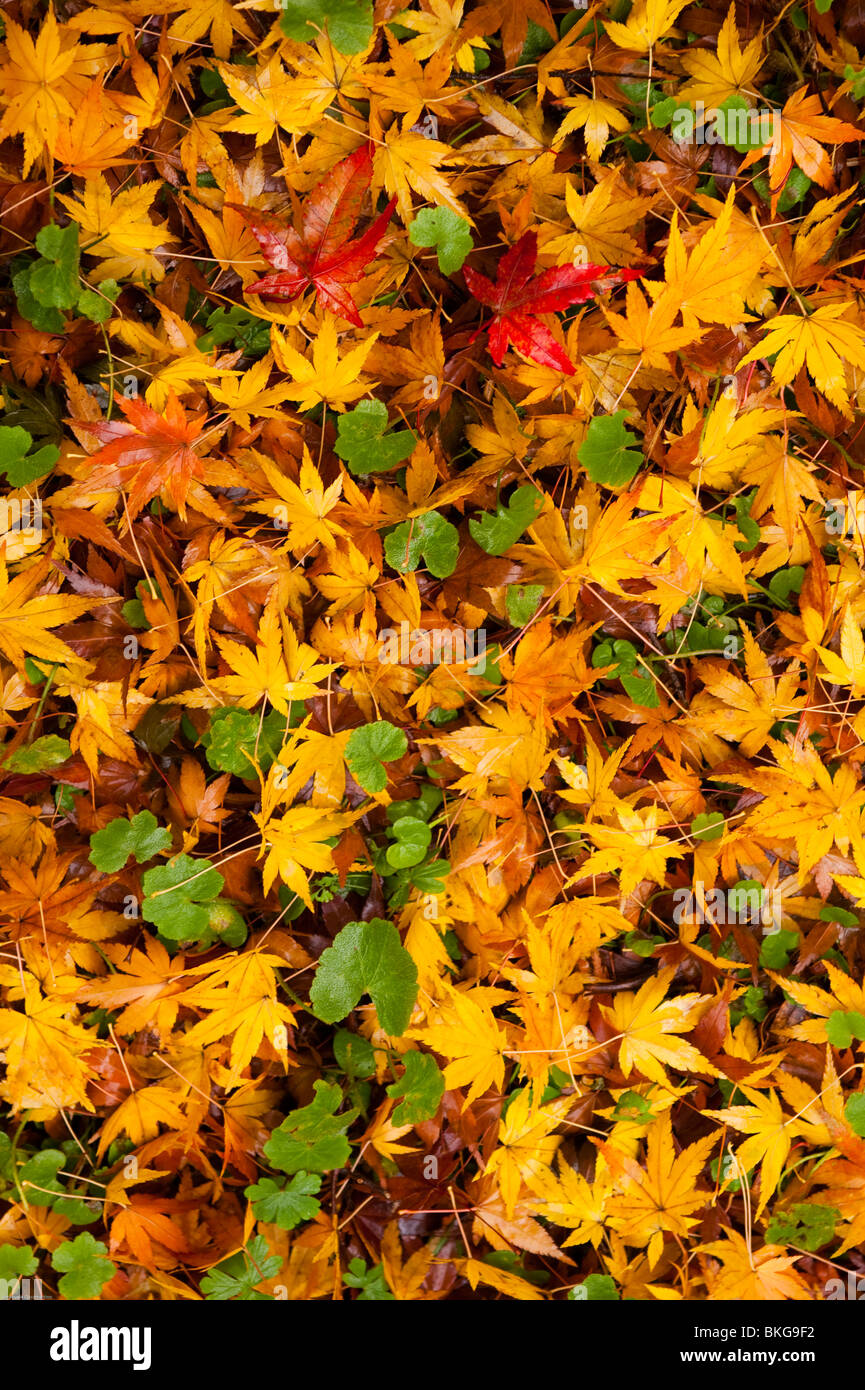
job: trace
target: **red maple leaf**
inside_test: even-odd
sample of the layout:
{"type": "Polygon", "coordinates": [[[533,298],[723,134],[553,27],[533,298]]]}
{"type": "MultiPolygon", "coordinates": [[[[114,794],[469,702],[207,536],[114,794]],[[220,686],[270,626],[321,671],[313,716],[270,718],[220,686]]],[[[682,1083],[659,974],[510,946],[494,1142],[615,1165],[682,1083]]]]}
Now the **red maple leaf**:
{"type": "Polygon", "coordinates": [[[303,203],[301,231],[266,213],[238,207],[275,272],[249,285],[246,292],[281,301],[292,301],[312,284],[324,306],[356,326],[363,326],[357,306],[345,287],[360,279],[364,269],[378,249],[397,200],[393,198],[364,234],[352,242],[351,238],[372,173],[372,150],[368,143],[337,164],[303,203]]]}
{"type": "Polygon", "coordinates": [[[167,500],[184,518],[186,499],[191,479],[204,477],[202,458],[195,449],[207,413],[188,417],[173,391],[169,396],[162,415],[138,398],[118,400],[118,404],[126,417],[126,421],[89,422],[77,420],[73,423],[98,438],[104,447],[90,458],[97,474],[89,480],[103,486],[129,487],[128,510],[131,519],[153,498],[164,491],[167,500]]]}
{"type": "Polygon", "coordinates": [[[537,256],[537,236],[528,230],[507,252],[499,262],[495,284],[482,274],[466,266],[463,272],[468,289],[477,300],[496,311],[489,329],[489,349],[494,362],[500,367],[509,343],[534,362],[572,375],[576,369],[548,328],[534,316],[540,314],[553,313],[592,298],[597,292],[596,281],[603,277],[604,287],[639,277],[642,271],[610,271],[610,267],[592,264],[551,268],[538,275],[533,274],[537,256]]]}

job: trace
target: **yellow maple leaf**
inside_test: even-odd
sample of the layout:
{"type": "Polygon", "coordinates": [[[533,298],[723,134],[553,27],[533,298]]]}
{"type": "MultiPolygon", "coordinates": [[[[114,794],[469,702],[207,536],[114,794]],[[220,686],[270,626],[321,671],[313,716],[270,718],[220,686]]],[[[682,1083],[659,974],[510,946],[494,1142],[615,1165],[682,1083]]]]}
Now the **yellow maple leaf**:
{"type": "Polygon", "coordinates": [[[427,1026],[409,1031],[405,1036],[418,1039],[443,1056],[451,1059],[444,1073],[446,1090],[469,1085],[463,1109],[491,1087],[500,1090],[504,1082],[507,1035],[487,1004],[482,1001],[483,990],[465,993],[447,987],[444,1002],[433,1014],[435,1021],[427,1026]],[[480,996],[481,1002],[474,998],[475,993],[480,996]]]}
{"type": "Polygon", "coordinates": [[[93,253],[102,257],[94,272],[94,279],[162,280],[166,271],[154,251],[176,240],[163,223],[153,221],[146,215],[162,184],[155,180],[121,190],[114,197],[102,173],[85,182],[82,200],[59,194],[59,199],[82,230],[81,242],[84,249],[93,244],[93,253]]]}
{"type": "Polygon", "coordinates": [[[646,258],[635,238],[629,235],[655,202],[655,197],[634,195],[617,170],[604,168],[596,185],[587,193],[581,195],[570,178],[566,184],[565,197],[567,211],[575,229],[574,233],[544,242],[543,250],[573,264],[575,250],[584,246],[589,262],[619,266],[629,266],[646,258]]]}
{"type": "Polygon", "coordinates": [[[418,1151],[412,1146],[396,1142],[415,1128],[412,1123],[400,1125],[393,1124],[391,1117],[395,1102],[389,1099],[381,1104],[361,1138],[361,1143],[372,1147],[379,1156],[392,1160],[397,1155],[418,1151]]]}
{"type": "Polygon", "coordinates": [[[763,65],[763,35],[762,28],[744,49],[740,46],[739,35],[735,19],[735,5],[731,5],[717,38],[717,51],[713,52],[710,48],[699,48],[681,55],[682,66],[691,79],[681,89],[679,94],[682,100],[688,102],[702,101],[706,107],[720,107],[725,100],[732,96],[741,96],[751,105],[756,94],[752,86],[763,65]]]}
{"type": "Polygon", "coordinates": [[[556,1175],[548,1167],[529,1178],[529,1185],[539,1198],[530,1204],[532,1211],[556,1225],[571,1229],[571,1234],[563,1243],[565,1247],[588,1243],[597,1249],[608,1230],[606,1219],[606,1204],[613,1187],[608,1179],[601,1177],[592,1182],[560,1158],[556,1175]]]}
{"type": "Polygon", "coordinates": [[[569,134],[578,129],[583,129],[589,159],[599,161],[609,138],[610,130],[622,132],[630,128],[630,118],[610,101],[603,98],[581,95],[564,100],[561,104],[570,110],[557,131],[554,144],[557,149],[569,134]]]}
{"type": "Polygon", "coordinates": [[[805,697],[797,694],[800,682],[800,664],[794,661],[784,673],[776,677],[764,652],[760,649],[746,625],[741,623],[745,660],[745,680],[733,668],[719,662],[704,662],[699,665],[704,688],[693,700],[687,723],[695,728],[707,724],[719,737],[738,743],[742,755],[751,759],[766,743],[775,724],[794,715],[805,704],[805,697]]]}
{"type": "Polygon", "coordinates": [[[79,65],[83,56],[92,56],[94,74],[98,71],[99,59],[104,51],[103,45],[88,54],[76,42],[78,36],[58,24],[53,10],[49,10],[39,25],[38,39],[34,39],[10,17],[5,17],[5,60],[0,68],[0,92],[3,98],[3,114],[0,123],[0,139],[6,139],[17,134],[23,135],[24,149],[23,173],[25,177],[44,147],[53,155],[61,119],[73,120],[77,105],[85,95],[89,82],[82,82],[79,65]]]}
{"type": "MultiPolygon", "coordinates": [[[[831,961],[825,961],[825,966],[830,982],[831,992],[814,985],[807,984],[793,976],[783,977],[767,972],[778,986],[813,1017],[780,1029],[781,1036],[823,1046],[829,1045],[826,1028],[829,1018],[836,1012],[853,1012],[865,1018],[865,991],[861,985],[848,976],[831,961]]],[[[835,875],[836,880],[849,890],[853,884],[861,884],[860,895],[865,898],[865,881],[844,875],[835,875]]]]}
{"type": "Polygon", "coordinates": [[[663,1250],[665,1232],[683,1239],[697,1223],[693,1214],[712,1200],[711,1190],[699,1190],[696,1185],[709,1153],[718,1141],[718,1133],[711,1134],[675,1154],[670,1113],[666,1112],[652,1123],[647,1132],[646,1169],[609,1145],[602,1145],[602,1151],[617,1179],[618,1190],[608,1199],[607,1216],[610,1225],[626,1244],[646,1248],[650,1268],[656,1264],[663,1250]]]}
{"type": "Polygon", "coordinates": [[[845,366],[849,364],[865,371],[865,331],[856,323],[840,318],[849,311],[846,303],[822,304],[808,316],[788,314],[778,316],[768,321],[766,337],[739,362],[740,368],[773,354],[778,354],[771,370],[773,379],[780,387],[791,383],[802,367],[806,367],[819,390],[849,419],[853,416],[848,393],[845,366]]]}
{"type": "Polygon", "coordinates": [[[287,1050],[287,1027],[294,1023],[293,1011],[278,999],[279,978],[275,971],[286,963],[280,957],[259,950],[217,960],[190,972],[206,974],[207,978],[187,991],[183,998],[183,1004],[206,1010],[206,1016],[187,1033],[186,1041],[190,1047],[204,1047],[223,1038],[231,1038],[228,1075],[224,1084],[237,1085],[243,1072],[253,1058],[258,1055],[264,1040],[287,1070],[289,1061],[287,1050]]]}
{"type": "Polygon", "coordinates": [[[619,825],[586,824],[582,831],[598,847],[580,867],[579,876],[617,871],[620,875],[620,895],[625,899],[645,878],[661,884],[665,883],[667,859],[684,857],[684,848],[658,834],[660,826],[670,823],[667,813],[657,805],[633,810],[622,802],[614,808],[619,825]]]}
{"type": "Polygon", "coordinates": [[[476,1289],[479,1282],[488,1285],[509,1298],[524,1301],[544,1301],[545,1295],[538,1286],[509,1271],[472,1259],[455,1262],[463,1271],[472,1289],[476,1289]]]}
{"type": "Polygon", "coordinates": [[[319,663],[316,649],[298,640],[294,627],[286,620],[281,620],[277,592],[275,588],[265,607],[258,632],[258,642],[253,650],[231,639],[216,638],[221,654],[235,674],[216,678],[210,683],[212,688],[235,699],[244,708],[253,708],[264,696],[281,713],[288,716],[290,702],[305,700],[318,693],[318,684],[336,667],[330,663],[319,663]]]}
{"type": "Polygon", "coordinates": [[[212,385],[208,388],[212,397],[226,407],[226,413],[231,420],[248,431],[252,425],[252,418],[285,418],[284,412],[277,408],[287,399],[291,389],[284,384],[271,387],[266,386],[274,363],[272,356],[269,352],[238,378],[232,379],[224,373],[220,373],[220,386],[212,385]]]}
{"type": "Polygon", "coordinates": [[[512,1219],[521,1187],[547,1169],[564,1136],[552,1134],[572,1107],[573,1097],[568,1094],[544,1106],[537,1105],[533,1100],[531,1087],[524,1087],[513,1099],[499,1125],[497,1146],[485,1169],[484,1174],[496,1173],[500,1192],[508,1220],[512,1219]]]}
{"type": "Polygon", "coordinates": [[[392,1221],[385,1229],[381,1244],[380,1255],[382,1270],[387,1284],[397,1301],[425,1301],[436,1300],[445,1296],[445,1290],[424,1291],[422,1287],[435,1258],[434,1243],[423,1245],[403,1262],[398,1221],[392,1221]]]}
{"type": "Polygon", "coordinates": [[[261,854],[266,856],[263,868],[264,893],[269,891],[277,876],[313,911],[313,906],[308,884],[308,872],[327,872],[335,869],[331,847],[327,841],[347,828],[363,812],[338,814],[315,807],[300,806],[292,809],[280,818],[265,819],[263,815],[254,817],[262,829],[263,843],[261,854]]]}
{"type": "Polygon", "coordinates": [[[675,967],[667,967],[645,982],[637,993],[625,992],[616,996],[612,1006],[601,1006],[601,1011],[616,1034],[622,1035],[618,1065],[626,1078],[635,1067],[666,1090],[669,1086],[664,1065],[681,1071],[716,1074],[715,1070],[699,1050],[676,1035],[691,1031],[711,1003],[710,997],[692,993],[669,999],[665,996],[675,974],[675,967]]]}
{"type": "Polygon", "coordinates": [[[87,1083],[93,1074],[82,1055],[98,1042],[98,1035],[75,1022],[76,1007],[65,997],[43,997],[36,979],[31,974],[23,974],[23,1009],[0,1008],[0,1054],[7,1072],[0,1088],[0,1096],[10,1104],[13,1114],[23,1109],[33,1112],[30,1117],[38,1123],[62,1108],[79,1106],[91,1112],[95,1108],[87,1095],[87,1083]]]}
{"type": "Polygon", "coordinates": [[[371,121],[371,137],[377,140],[374,158],[373,188],[385,188],[389,196],[396,196],[399,215],[406,224],[414,218],[412,191],[434,206],[444,206],[473,225],[469,213],[453,192],[448,181],[438,168],[442,162],[454,160],[454,152],[450,146],[411,130],[404,121],[401,129],[395,122],[385,133],[371,121]]]}
{"type": "Polygon", "coordinates": [[[119,1012],[114,1025],[118,1033],[127,1036],[149,1027],[164,1038],[169,1035],[175,1023],[183,988],[184,958],[182,954],[171,958],[162,942],[154,937],[147,937],[144,950],[132,949],[126,945],[104,941],[99,949],[115,969],[106,978],[90,980],[72,996],[76,1001],[83,1000],[100,1007],[119,1012]]]}
{"type": "Polygon", "coordinates": [[[718,1260],[722,1269],[717,1273],[710,1272],[707,1276],[708,1300],[772,1301],[811,1300],[811,1295],[801,1276],[793,1267],[799,1255],[786,1255],[783,1247],[770,1244],[754,1251],[739,1232],[727,1227],[724,1233],[725,1238],[699,1246],[700,1252],[718,1260]]]}
{"type": "MultiPolygon", "coordinates": [[[[37,590],[54,571],[50,561],[44,560],[9,579],[5,561],[0,557],[0,649],[19,670],[23,670],[25,654],[51,662],[77,662],[78,658],[67,645],[51,633],[50,629],[69,622],[93,606],[93,599],[56,593],[36,594],[37,590]]],[[[89,669],[86,663],[79,663],[81,669],[89,669]]]]}
{"type": "Polygon", "coordinates": [[[289,549],[306,551],[315,544],[323,544],[330,549],[338,538],[346,536],[345,530],[328,517],[339,501],[342,490],[342,477],[338,478],[326,487],[310,456],[308,449],[304,447],[298,483],[286,477],[271,461],[261,454],[254,454],[256,463],[274,490],[276,498],[248,504],[252,510],[261,511],[274,518],[281,530],[287,530],[287,545],[289,549]]]}
{"type": "Polygon", "coordinates": [[[636,0],[626,24],[605,20],[604,28],[609,38],[619,47],[639,52],[649,50],[672,28],[679,13],[689,0],[636,0]]]}
{"type": "Polygon", "coordinates": [[[183,1127],[185,1118],[179,1102],[182,1098],[179,1093],[157,1083],[134,1090],[114,1108],[102,1127],[97,1155],[101,1158],[115,1139],[125,1134],[136,1147],[156,1136],[162,1124],[175,1131],[183,1127]]]}
{"type": "Polygon", "coordinates": [[[231,50],[235,32],[249,40],[255,41],[257,36],[239,7],[228,0],[184,0],[183,6],[171,6],[182,9],[182,14],[173,21],[169,34],[173,48],[185,54],[189,47],[203,40],[209,31],[211,48],[218,58],[227,58],[231,50]]]}
{"type": "Polygon", "coordinates": [[[375,333],[341,357],[338,353],[336,320],[327,314],[312,345],[312,363],[275,330],[272,339],[274,356],[278,366],[293,379],[286,389],[286,396],[297,401],[300,409],[307,412],[320,402],[340,412],[346,404],[367,394],[378,383],[366,381],[360,374],[367,356],[379,333],[375,333]]]}
{"type": "Polygon", "coordinates": [[[418,740],[420,744],[434,743],[467,774],[452,785],[457,789],[484,790],[490,781],[504,785],[510,780],[519,787],[540,791],[543,786],[542,778],[552,756],[543,727],[539,728],[535,720],[521,710],[509,711],[498,705],[490,705],[485,712],[486,723],[470,725],[434,740],[418,740]]]}
{"type": "Polygon", "coordinates": [[[751,507],[752,516],[761,517],[771,508],[775,522],[780,526],[788,543],[792,546],[797,536],[801,536],[805,527],[804,498],[822,504],[823,500],[819,485],[813,474],[813,466],[794,453],[791,446],[776,438],[770,437],[762,441],[762,447],[747,461],[742,470],[741,481],[749,485],[758,484],[758,490],[751,507]]]}
{"type": "Polygon", "coordinates": [[[292,734],[291,741],[282,749],[270,774],[276,789],[286,801],[290,802],[312,777],[313,786],[310,802],[315,807],[331,807],[339,805],[345,793],[345,750],[351,731],[347,730],[331,735],[308,728],[308,720],[292,734]]]}
{"type": "Polygon", "coordinates": [[[395,16],[395,22],[413,31],[418,36],[408,41],[405,45],[418,60],[425,60],[442,49],[454,51],[454,58],[457,66],[468,72],[475,72],[475,49],[486,50],[490,47],[485,39],[473,33],[469,41],[459,42],[459,32],[463,20],[464,0],[427,0],[425,11],[404,10],[395,16]]]}
{"type": "Polygon", "coordinates": [[[865,692],[865,644],[860,626],[855,617],[851,605],[847,604],[842,619],[840,642],[840,656],[823,646],[815,647],[824,665],[824,670],[818,673],[823,678],[836,684],[850,687],[852,696],[859,699],[865,692]]]}
{"type": "MultiPolygon", "coordinates": [[[[713,201],[719,213],[691,251],[687,253],[679,227],[678,211],[673,214],[664,269],[666,283],[662,287],[646,280],[645,287],[657,301],[670,295],[681,312],[684,326],[697,328],[700,322],[722,323],[731,326],[747,321],[745,299],[760,267],[770,252],[759,232],[741,213],[734,214],[733,189],[724,204],[713,201]]],[[[765,345],[759,355],[765,355],[765,345]]]]}
{"type": "Polygon", "coordinates": [[[345,550],[332,551],[328,554],[324,571],[312,574],[315,587],[331,602],[327,612],[331,616],[347,608],[356,613],[363,609],[367,594],[374,590],[380,575],[379,569],[366,558],[349,540],[345,550]]]}
{"type": "Polygon", "coordinates": [[[219,64],[218,69],[232,99],[244,114],[227,122],[224,128],[228,131],[255,136],[256,147],[266,145],[280,129],[296,135],[302,134],[315,124],[332,99],[327,89],[317,94],[317,99],[310,101],[307,87],[299,85],[285,70],[276,54],[260,68],[241,67],[219,64]]]}
{"type": "Polygon", "coordinates": [[[560,789],[559,794],[564,801],[584,811],[586,823],[615,814],[618,809],[626,804],[612,792],[612,783],[619,774],[621,764],[629,750],[632,740],[628,739],[606,759],[591,736],[586,736],[585,766],[578,766],[568,760],[557,757],[556,764],[566,784],[566,788],[560,789]]]}
{"type": "Polygon", "coordinates": [[[794,1138],[808,1131],[809,1126],[796,1116],[785,1114],[776,1091],[765,1092],[755,1091],[740,1083],[739,1089],[751,1104],[731,1106],[717,1111],[706,1109],[703,1113],[749,1136],[735,1151],[739,1165],[745,1173],[761,1164],[760,1197],[755,1213],[755,1218],[761,1214],[779,1184],[794,1138]]]}
{"type": "Polygon", "coordinates": [[[669,367],[669,354],[700,339],[706,330],[698,328],[674,326],[680,308],[672,296],[662,298],[651,306],[637,284],[629,283],[626,292],[626,315],[615,313],[601,306],[606,318],[623,349],[639,354],[640,362],[648,366],[664,369],[669,367]]]}

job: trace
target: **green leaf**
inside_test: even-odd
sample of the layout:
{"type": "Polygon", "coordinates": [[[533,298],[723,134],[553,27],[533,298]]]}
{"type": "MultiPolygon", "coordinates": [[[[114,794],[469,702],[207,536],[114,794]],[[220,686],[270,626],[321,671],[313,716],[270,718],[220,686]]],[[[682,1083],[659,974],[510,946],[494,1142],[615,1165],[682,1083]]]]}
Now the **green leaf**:
{"type": "Polygon", "coordinates": [[[358,1112],[353,1109],[337,1116],[336,1112],[344,1100],[339,1086],[318,1079],[314,1084],[315,1097],[310,1104],[294,1111],[284,1119],[264,1146],[265,1155],[273,1166],[291,1175],[302,1172],[323,1173],[344,1167],[350,1153],[350,1146],[345,1134],[358,1112]]]}
{"type": "Polygon", "coordinates": [[[672,122],[674,114],[681,104],[675,97],[670,97],[660,101],[651,107],[650,114],[651,125],[658,129],[668,126],[672,122]]]}
{"type": "Polygon", "coordinates": [[[782,602],[788,601],[791,592],[798,594],[801,590],[805,575],[804,566],[797,565],[776,572],[769,581],[768,586],[769,592],[782,602]]]}
{"type": "Polygon", "coordinates": [[[429,573],[438,578],[444,578],[452,574],[456,566],[459,550],[459,535],[457,529],[437,511],[431,511],[398,526],[386,537],[384,549],[388,564],[400,574],[416,570],[422,556],[429,573]]]}
{"type": "Polygon", "coordinates": [[[131,627],[138,630],[147,630],[150,625],[144,610],[142,599],[135,598],[127,601],[121,607],[121,614],[125,622],[131,627]]]}
{"type": "Polygon", "coordinates": [[[333,1039],[333,1049],[336,1062],[346,1076],[352,1079],[367,1079],[375,1073],[376,1066],[373,1046],[367,1039],[346,1029],[338,1029],[333,1039]]]}
{"type": "Polygon", "coordinates": [[[845,1104],[845,1116],[853,1132],[860,1137],[865,1138],[865,1092],[859,1092],[850,1096],[845,1104]]]}
{"type": "Polygon", "coordinates": [[[40,1207],[51,1206],[57,1197],[64,1195],[65,1189],[57,1178],[57,1172],[65,1166],[65,1154],[60,1149],[46,1149],[37,1153],[21,1166],[18,1176],[19,1183],[29,1204],[40,1207]]]}
{"type": "Polygon", "coordinates": [[[242,915],[232,903],[220,899],[211,904],[208,916],[208,930],[221,940],[224,945],[233,948],[238,948],[246,941],[248,934],[247,925],[242,915]]]}
{"type": "Polygon", "coordinates": [[[613,1121],[626,1121],[643,1125],[648,1124],[652,1121],[654,1113],[647,1099],[634,1090],[628,1090],[620,1096],[613,1111],[612,1117],[613,1121]]]}
{"type": "Polygon", "coordinates": [[[117,1272],[117,1266],[106,1258],[108,1247],[89,1233],[81,1233],[72,1241],[63,1242],[54,1252],[51,1258],[53,1268],[63,1273],[57,1286],[64,1299],[74,1300],[97,1298],[103,1287],[117,1272]]]}
{"type": "Polygon", "coordinates": [[[290,1181],[265,1178],[245,1189],[245,1196],[251,1201],[256,1219],[269,1224],[274,1224],[285,1230],[290,1230],[302,1222],[313,1219],[320,1209],[320,1204],[313,1194],[319,1193],[321,1186],[321,1177],[300,1171],[290,1181]]]}
{"type": "Polygon", "coordinates": [[[654,952],[656,945],[664,944],[664,938],[655,935],[649,938],[642,936],[640,932],[635,930],[625,934],[623,941],[625,948],[644,958],[650,957],[654,952]]]}
{"type": "MultiPolygon", "coordinates": [[[[196,345],[200,351],[211,351],[215,346],[234,341],[243,349],[246,356],[261,356],[268,351],[270,340],[270,326],[268,322],[251,314],[239,305],[232,305],[230,309],[218,308],[211,312],[207,319],[208,332],[198,339],[196,345]]],[[[219,76],[204,69],[200,75],[203,85],[205,79],[219,76]]]]}
{"type": "Polygon", "coordinates": [[[523,627],[529,622],[536,612],[543,596],[543,585],[513,585],[506,590],[506,609],[511,623],[516,627],[523,627]]]}
{"type": "Polygon", "coordinates": [[[72,222],[64,228],[50,223],[37,233],[35,242],[41,258],[31,269],[29,280],[30,291],[39,303],[45,307],[59,309],[70,309],[76,304],[79,293],[78,266],[79,262],[78,225],[72,222]]]}
{"type": "Polygon", "coordinates": [[[19,747],[4,760],[3,765],[8,771],[23,774],[33,774],[52,770],[66,762],[71,757],[71,749],[69,741],[56,735],[45,735],[35,740],[32,744],[19,747]]]}
{"type": "Polygon", "coordinates": [[[855,914],[833,904],[829,904],[819,911],[818,919],[838,924],[848,928],[855,928],[859,926],[859,919],[855,914]]]}
{"type": "Polygon", "coordinates": [[[404,1075],[386,1089],[390,1099],[404,1098],[394,1111],[390,1121],[395,1125],[415,1124],[431,1118],[436,1114],[445,1088],[443,1074],[431,1055],[413,1049],[401,1055],[401,1060],[405,1067],[404,1075]]]}
{"type": "Polygon", "coordinates": [[[345,758],[353,777],[364,790],[371,793],[378,793],[384,790],[387,784],[387,776],[384,763],[394,761],[406,754],[408,743],[405,732],[386,721],[380,720],[360,727],[352,731],[346,745],[345,758]]]}
{"type": "MultiPolygon", "coordinates": [[[[855,100],[860,101],[865,97],[865,67],[857,72],[851,64],[845,64],[844,75],[845,80],[852,83],[852,87],[851,94],[855,100]]],[[[803,16],[805,19],[805,26],[807,29],[807,17],[803,16]]]]}
{"type": "Polygon", "coordinates": [[[451,866],[449,860],[437,859],[427,864],[423,864],[410,871],[411,882],[420,893],[439,895],[445,891],[443,880],[450,872],[451,866]]]}
{"type": "Polygon", "coordinates": [[[489,554],[500,557],[514,544],[522,533],[536,519],[544,504],[543,495],[533,485],[525,485],[516,489],[507,503],[498,502],[495,513],[482,513],[481,518],[470,520],[469,529],[471,536],[480,547],[489,554]]]}
{"type": "Polygon", "coordinates": [[[567,1298],[572,1301],[618,1301],[620,1297],[618,1289],[611,1275],[589,1274],[585,1280],[571,1288],[567,1298]]]}
{"type": "Polygon", "coordinates": [[[373,10],[370,0],[286,0],[280,22],[283,31],[288,37],[301,42],[314,43],[322,30],[326,30],[333,45],[340,53],[348,55],[357,54],[367,47],[372,37],[373,29],[373,10]]]}
{"type": "Polygon", "coordinates": [[[224,880],[207,859],[193,859],[182,853],[165,865],[158,866],[145,872],[142,882],[146,896],[142,908],[143,919],[157,926],[160,935],[171,941],[197,941],[207,929],[210,909],[209,904],[222,891],[224,880]]]}
{"type": "Polygon", "coordinates": [[[124,867],[132,854],[138,863],[145,863],[170,846],[171,836],[167,829],[159,827],[155,817],[150,811],[145,810],[138,813],[130,820],[118,818],[90,837],[91,850],[89,856],[90,861],[100,872],[113,873],[124,867]]]}
{"type": "Polygon", "coordinates": [[[820,14],[826,14],[831,8],[832,4],[832,0],[814,0],[816,12],[820,14]]]}
{"type": "Polygon", "coordinates": [[[750,512],[757,490],[753,489],[746,494],[731,499],[736,515],[737,526],[744,539],[740,541],[734,542],[734,548],[740,553],[748,553],[761,539],[761,530],[759,524],[751,517],[750,512]]]}
{"type": "Polygon", "coordinates": [[[112,279],[107,279],[99,283],[95,289],[89,287],[81,291],[78,298],[77,307],[80,313],[96,324],[103,324],[111,318],[113,311],[114,304],[120,292],[120,285],[112,279]]]}
{"type": "Polygon", "coordinates": [[[349,1263],[348,1268],[342,1278],[347,1286],[361,1290],[357,1301],[394,1301],[394,1295],[389,1289],[385,1280],[382,1267],[378,1265],[368,1269],[365,1261],[359,1257],[355,1257],[349,1263]]]}
{"type": "Polygon", "coordinates": [[[376,917],[367,922],[352,922],[343,927],[332,945],[322,953],[310,993],[310,1000],[314,1014],[324,1022],[333,1023],[340,1021],[356,1006],[364,994],[370,994],[383,1030],[391,1036],[400,1036],[408,1025],[417,995],[417,968],[409,952],[403,947],[396,926],[376,917]]]}
{"type": "Polygon", "coordinates": [[[761,147],[763,143],[761,136],[761,121],[759,113],[752,113],[747,101],[736,92],[721,102],[715,117],[716,130],[721,137],[721,142],[742,154],[761,147]],[[728,120],[728,113],[745,111],[744,131],[738,116],[728,120]]]}
{"type": "MultiPolygon", "coordinates": [[[[230,772],[248,780],[256,780],[254,760],[258,761],[262,772],[266,774],[284,743],[287,721],[278,711],[273,710],[263,719],[250,711],[228,706],[210,711],[210,729],[200,738],[208,763],[213,770],[230,772]]],[[[293,718],[288,721],[288,726],[293,726],[293,718]]],[[[292,704],[292,717],[296,708],[292,704]]]]}
{"type": "Polygon", "coordinates": [[[55,308],[42,305],[31,290],[31,275],[36,266],[43,262],[36,262],[22,268],[13,274],[12,283],[19,313],[27,321],[40,331],[51,333],[63,333],[65,325],[62,314],[55,308]]]}
{"type": "Polygon", "coordinates": [[[765,968],[779,970],[785,968],[789,962],[789,953],[798,945],[799,937],[797,932],[783,929],[766,935],[760,948],[759,963],[765,968]]]}
{"type": "Polygon", "coordinates": [[[351,472],[359,476],[392,469],[409,457],[417,445],[417,438],[411,430],[404,430],[387,433],[387,407],[379,400],[364,400],[355,409],[338,416],[337,439],[334,450],[338,456],[347,462],[351,472]]]}
{"type": "Polygon", "coordinates": [[[404,816],[394,822],[391,832],[396,842],[389,847],[386,854],[388,864],[395,869],[410,868],[423,862],[433,834],[428,824],[412,816],[404,816]]]}
{"type": "Polygon", "coordinates": [[[0,1280],[10,1281],[32,1275],[38,1267],[38,1262],[30,1248],[26,1245],[16,1246],[5,1243],[0,1246],[0,1280]]]}
{"type": "Polygon", "coordinates": [[[621,679],[633,672],[637,661],[637,652],[632,643],[624,639],[613,640],[605,639],[593,650],[591,659],[593,668],[598,669],[610,666],[615,668],[608,672],[605,678],[610,680],[621,679]]]}
{"type": "Polygon", "coordinates": [[[622,487],[631,480],[643,461],[642,449],[633,447],[638,442],[624,427],[629,413],[625,410],[617,410],[615,415],[597,415],[590,421],[588,433],[577,451],[577,457],[594,483],[601,483],[606,487],[622,487]]]}
{"type": "Polygon", "coordinates": [[[722,838],[725,824],[724,817],[720,812],[706,812],[698,814],[692,821],[690,827],[692,838],[707,842],[722,838]]]}
{"type": "Polygon", "coordinates": [[[844,1049],[850,1046],[854,1037],[858,1040],[865,1041],[865,1017],[858,1012],[850,1011],[835,1010],[828,1017],[826,1023],[826,1038],[833,1046],[844,1049]]]}
{"type": "Polygon", "coordinates": [[[266,1239],[262,1236],[257,1236],[249,1242],[246,1249],[237,1253],[210,1269],[201,1281],[201,1289],[207,1301],[266,1301],[270,1296],[255,1292],[255,1286],[266,1279],[273,1278],[282,1268],[282,1258],[270,1254],[266,1239]]]}
{"type": "Polygon", "coordinates": [[[646,708],[657,708],[661,704],[654,679],[650,676],[622,675],[621,682],[623,687],[630,698],[636,705],[646,708]]]}
{"type": "Polygon", "coordinates": [[[60,450],[54,445],[45,445],[32,455],[27,453],[33,442],[30,433],[19,426],[0,426],[0,472],[4,473],[12,487],[25,487],[47,474],[60,458],[60,450]]]}
{"type": "Polygon", "coordinates": [[[814,1203],[795,1203],[790,1211],[773,1214],[766,1232],[766,1244],[795,1245],[813,1253],[831,1240],[835,1232],[835,1227],[840,1217],[840,1210],[814,1203]]]}
{"type": "Polygon", "coordinates": [[[414,246],[436,248],[439,269],[447,276],[461,269],[466,258],[473,248],[473,241],[469,224],[466,220],[445,207],[440,206],[433,208],[423,208],[408,227],[409,239],[414,246]]]}

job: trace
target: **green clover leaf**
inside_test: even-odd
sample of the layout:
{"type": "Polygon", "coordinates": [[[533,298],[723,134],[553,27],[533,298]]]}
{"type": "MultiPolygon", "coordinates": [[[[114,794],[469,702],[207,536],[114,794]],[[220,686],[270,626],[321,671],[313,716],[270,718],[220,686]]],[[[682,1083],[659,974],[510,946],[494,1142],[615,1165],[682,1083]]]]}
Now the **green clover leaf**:
{"type": "Polygon", "coordinates": [[[145,863],[170,846],[171,836],[167,829],[159,827],[155,817],[150,811],[145,810],[138,813],[130,820],[119,818],[112,821],[103,829],[94,833],[90,839],[91,850],[89,856],[90,861],[100,872],[115,873],[125,866],[130,856],[134,856],[138,863],[145,863]]]}

